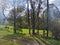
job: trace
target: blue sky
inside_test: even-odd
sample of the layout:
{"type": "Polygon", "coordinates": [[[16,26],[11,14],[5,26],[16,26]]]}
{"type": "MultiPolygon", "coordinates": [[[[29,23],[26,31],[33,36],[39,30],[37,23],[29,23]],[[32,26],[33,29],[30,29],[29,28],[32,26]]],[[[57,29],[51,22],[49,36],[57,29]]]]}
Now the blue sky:
{"type": "MultiPolygon", "coordinates": [[[[4,0],[7,2],[5,3],[8,3],[7,6],[5,13],[7,16],[9,12],[13,7],[13,0],[4,0]]],[[[50,5],[52,3],[54,3],[60,10],[60,0],[49,0],[50,5]]],[[[17,0],[15,1],[17,1],[22,5],[23,3],[24,7],[26,2],[22,3],[24,0],[20,0],[20,2],[17,0]]],[[[5,1],[3,0],[0,0],[0,5],[1,3],[1,2],[5,1]]],[[[1,13],[1,7],[0,9],[0,15],[1,13]]]]}

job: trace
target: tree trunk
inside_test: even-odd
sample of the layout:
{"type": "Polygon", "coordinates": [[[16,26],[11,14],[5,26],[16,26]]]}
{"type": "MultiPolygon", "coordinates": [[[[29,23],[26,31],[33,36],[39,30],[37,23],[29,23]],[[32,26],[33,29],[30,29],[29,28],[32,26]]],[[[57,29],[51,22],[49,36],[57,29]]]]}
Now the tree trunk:
{"type": "Polygon", "coordinates": [[[13,0],[14,10],[14,33],[16,33],[16,17],[15,6],[15,1],[13,0]]]}
{"type": "Polygon", "coordinates": [[[49,26],[49,21],[48,23],[49,19],[48,20],[49,16],[49,0],[47,0],[47,30],[46,28],[47,32],[47,38],[48,36],[49,30],[48,32],[49,28],[48,30],[49,26]]]}
{"type": "Polygon", "coordinates": [[[31,15],[32,22],[31,20],[32,24],[32,34],[35,34],[35,4],[31,1],[33,0],[30,0],[32,11],[32,17],[31,15]]]}
{"type": "Polygon", "coordinates": [[[29,13],[29,4],[28,0],[27,1],[27,11],[28,15],[27,13],[28,24],[29,34],[31,34],[30,31],[31,31],[30,26],[30,21],[29,16],[30,18],[29,13]]]}
{"type": "Polygon", "coordinates": [[[39,14],[40,12],[41,0],[39,0],[38,8],[37,17],[37,30],[38,28],[37,32],[39,35],[39,14]]]}

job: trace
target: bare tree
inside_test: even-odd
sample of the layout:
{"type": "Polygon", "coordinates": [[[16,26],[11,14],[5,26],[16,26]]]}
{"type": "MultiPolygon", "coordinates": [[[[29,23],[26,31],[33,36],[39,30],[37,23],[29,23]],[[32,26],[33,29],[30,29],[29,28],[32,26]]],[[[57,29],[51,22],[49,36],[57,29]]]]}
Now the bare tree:
{"type": "Polygon", "coordinates": [[[17,1],[13,0],[14,12],[14,33],[16,33],[16,15],[15,6],[15,2],[17,1]]]}
{"type": "Polygon", "coordinates": [[[27,15],[28,23],[29,35],[30,33],[30,21],[29,16],[30,18],[29,13],[29,0],[27,0],[27,15]]]}
{"type": "Polygon", "coordinates": [[[6,9],[7,7],[8,9],[7,4],[5,0],[1,3],[2,5],[1,4],[2,8],[2,13],[4,17],[3,19],[3,23],[4,25],[5,21],[7,18],[5,14],[6,9]]]}
{"type": "Polygon", "coordinates": [[[47,32],[47,36],[48,38],[48,34],[49,26],[49,18],[48,20],[49,16],[49,0],[47,0],[47,30],[46,28],[47,32]]]}
{"type": "Polygon", "coordinates": [[[32,14],[31,18],[32,20],[32,34],[35,34],[35,2],[34,2],[31,0],[30,0],[32,10],[32,14]]]}
{"type": "Polygon", "coordinates": [[[38,28],[37,32],[39,35],[39,16],[41,5],[41,0],[39,0],[38,8],[37,15],[37,30],[38,28]]]}

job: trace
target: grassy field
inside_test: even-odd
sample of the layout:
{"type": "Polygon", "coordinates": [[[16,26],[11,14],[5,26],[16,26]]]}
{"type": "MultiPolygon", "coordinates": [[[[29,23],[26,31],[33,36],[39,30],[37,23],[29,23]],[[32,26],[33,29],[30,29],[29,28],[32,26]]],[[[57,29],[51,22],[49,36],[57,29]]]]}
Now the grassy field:
{"type": "Polygon", "coordinates": [[[25,34],[28,34],[28,30],[24,29],[23,28],[23,32],[21,33],[14,34],[13,31],[13,27],[12,26],[8,26],[10,27],[9,30],[5,29],[3,25],[3,28],[1,25],[0,30],[0,45],[26,45],[26,44],[31,42],[32,40],[33,42],[33,38],[30,37],[32,36],[28,36],[25,34]]]}
{"type": "Polygon", "coordinates": [[[46,44],[49,45],[60,45],[60,40],[56,40],[51,38],[43,38],[38,35],[36,37],[38,41],[40,40],[46,44]]]}
{"type": "MultiPolygon", "coordinates": [[[[14,34],[13,31],[13,27],[11,26],[9,26],[9,30],[5,29],[4,26],[1,26],[0,29],[0,45],[26,45],[26,43],[30,43],[34,40],[33,39],[29,34],[29,30],[27,29],[22,29],[22,32],[16,31],[20,33],[14,34]]],[[[41,36],[36,36],[37,39],[40,40],[45,43],[49,44],[60,45],[60,41],[52,39],[46,39],[39,37],[41,36]]],[[[43,30],[41,30],[39,31],[41,35],[43,34],[43,30]]],[[[52,33],[48,34],[51,35],[51,34],[52,33]]],[[[32,32],[32,31],[31,30],[31,32],[32,32]]]]}

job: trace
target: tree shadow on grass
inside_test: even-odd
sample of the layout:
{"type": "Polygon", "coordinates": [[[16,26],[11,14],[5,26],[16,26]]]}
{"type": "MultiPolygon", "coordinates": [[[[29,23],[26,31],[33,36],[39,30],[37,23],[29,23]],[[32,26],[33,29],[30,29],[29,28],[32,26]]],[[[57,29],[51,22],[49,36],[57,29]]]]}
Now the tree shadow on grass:
{"type": "Polygon", "coordinates": [[[26,35],[21,33],[15,33],[17,34],[12,34],[4,36],[3,39],[9,40],[16,39],[20,39],[24,37],[26,35]]]}
{"type": "Polygon", "coordinates": [[[25,35],[27,34],[19,33],[15,33],[17,34],[12,34],[4,36],[2,39],[3,39],[14,42],[14,41],[17,42],[24,44],[22,43],[26,44],[25,45],[29,43],[30,45],[30,43],[33,44],[30,42],[34,40],[28,36],[25,35]]]}
{"type": "MultiPolygon", "coordinates": [[[[51,45],[51,43],[46,40],[48,39],[52,39],[50,37],[46,38],[47,37],[42,37],[39,35],[35,35],[36,39],[37,38],[45,44],[47,45],[51,45]]],[[[53,45],[54,45],[54,44],[53,43],[53,45]]]]}

